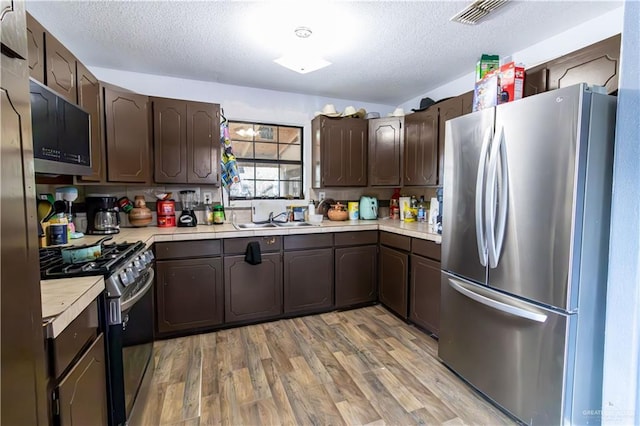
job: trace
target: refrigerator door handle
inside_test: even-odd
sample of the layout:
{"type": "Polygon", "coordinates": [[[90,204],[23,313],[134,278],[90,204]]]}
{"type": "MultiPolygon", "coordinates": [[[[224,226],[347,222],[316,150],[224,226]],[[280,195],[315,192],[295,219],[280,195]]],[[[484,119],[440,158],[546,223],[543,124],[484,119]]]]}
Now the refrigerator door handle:
{"type": "Polygon", "coordinates": [[[492,128],[488,127],[485,132],[480,152],[480,157],[478,165],[476,184],[475,204],[476,236],[479,260],[482,266],[487,266],[487,243],[485,233],[485,228],[483,224],[484,212],[483,208],[484,192],[484,185],[487,155],[488,152],[492,134],[492,128]]]}
{"type": "Polygon", "coordinates": [[[449,279],[449,285],[461,294],[477,302],[489,307],[511,315],[541,323],[547,322],[547,315],[534,312],[497,301],[472,291],[464,287],[451,279],[449,279]]]}
{"type": "Polygon", "coordinates": [[[486,214],[485,218],[487,239],[487,248],[490,268],[495,268],[498,263],[503,241],[506,222],[508,187],[506,150],[504,142],[504,130],[502,127],[496,133],[492,144],[489,162],[487,183],[486,190],[486,214]],[[496,224],[496,200],[499,205],[498,220],[496,224]],[[498,168],[498,161],[500,161],[500,168],[498,168]],[[498,195],[498,189],[500,189],[500,194],[498,195]]]}
{"type": "Polygon", "coordinates": [[[506,146],[504,139],[505,138],[503,129],[501,127],[501,135],[499,141],[500,149],[498,153],[500,160],[500,167],[498,170],[498,183],[500,190],[498,201],[498,215],[496,224],[495,245],[495,251],[493,254],[496,263],[491,266],[495,268],[499,262],[502,250],[502,246],[504,242],[504,237],[506,226],[506,221],[508,205],[508,187],[509,179],[506,146]]]}

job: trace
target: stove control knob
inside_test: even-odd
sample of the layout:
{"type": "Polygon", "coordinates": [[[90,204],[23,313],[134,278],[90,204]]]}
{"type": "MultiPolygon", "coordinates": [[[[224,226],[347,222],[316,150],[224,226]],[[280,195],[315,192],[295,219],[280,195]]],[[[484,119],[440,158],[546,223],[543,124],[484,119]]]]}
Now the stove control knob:
{"type": "Polygon", "coordinates": [[[134,270],[139,273],[145,269],[144,261],[140,258],[135,258],[132,263],[133,267],[134,270]]]}
{"type": "Polygon", "coordinates": [[[142,253],[138,258],[141,264],[143,269],[149,264],[149,261],[146,255],[146,251],[145,253],[142,253]]]}
{"type": "Polygon", "coordinates": [[[133,282],[133,276],[125,269],[119,273],[120,282],[121,282],[123,286],[127,286],[133,282]]]}
{"type": "Polygon", "coordinates": [[[132,265],[134,264],[129,264],[126,269],[126,270],[129,275],[130,273],[133,278],[134,279],[138,277],[140,275],[138,270],[132,265]]]}

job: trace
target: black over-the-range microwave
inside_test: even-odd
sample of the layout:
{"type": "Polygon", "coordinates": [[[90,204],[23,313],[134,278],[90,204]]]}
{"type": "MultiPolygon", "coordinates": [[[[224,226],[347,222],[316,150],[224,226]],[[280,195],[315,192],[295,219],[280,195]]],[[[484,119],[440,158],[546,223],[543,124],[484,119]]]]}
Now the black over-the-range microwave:
{"type": "Polygon", "coordinates": [[[35,171],[39,173],[73,175],[87,175],[92,173],[91,164],[90,115],[79,106],[68,101],[51,89],[30,78],[30,94],[35,171]]]}

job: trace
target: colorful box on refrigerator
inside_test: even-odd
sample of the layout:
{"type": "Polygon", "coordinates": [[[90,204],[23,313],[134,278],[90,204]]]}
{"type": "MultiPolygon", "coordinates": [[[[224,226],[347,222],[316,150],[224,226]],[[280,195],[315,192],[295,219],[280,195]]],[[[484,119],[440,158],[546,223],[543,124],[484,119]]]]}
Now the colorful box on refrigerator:
{"type": "Polygon", "coordinates": [[[499,73],[499,82],[500,86],[499,95],[497,99],[498,104],[509,102],[515,100],[521,99],[523,95],[525,72],[523,64],[515,64],[514,61],[501,66],[499,73]]]}

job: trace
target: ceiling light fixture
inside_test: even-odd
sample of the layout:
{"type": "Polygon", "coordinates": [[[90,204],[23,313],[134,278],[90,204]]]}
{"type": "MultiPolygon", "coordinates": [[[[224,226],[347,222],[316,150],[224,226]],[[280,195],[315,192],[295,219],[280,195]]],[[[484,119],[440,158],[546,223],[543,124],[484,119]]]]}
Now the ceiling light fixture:
{"type": "Polygon", "coordinates": [[[323,68],[332,64],[318,55],[310,52],[309,46],[303,41],[309,38],[312,34],[312,30],[307,27],[302,26],[294,28],[294,33],[298,39],[297,48],[285,54],[281,57],[274,60],[274,62],[286,68],[302,74],[306,74],[323,68]]]}
{"type": "Polygon", "coordinates": [[[505,4],[508,0],[477,0],[455,15],[449,20],[451,21],[469,25],[474,25],[489,14],[505,4]]]}

